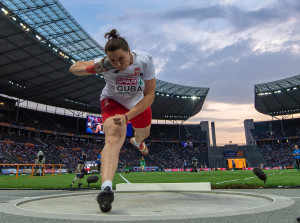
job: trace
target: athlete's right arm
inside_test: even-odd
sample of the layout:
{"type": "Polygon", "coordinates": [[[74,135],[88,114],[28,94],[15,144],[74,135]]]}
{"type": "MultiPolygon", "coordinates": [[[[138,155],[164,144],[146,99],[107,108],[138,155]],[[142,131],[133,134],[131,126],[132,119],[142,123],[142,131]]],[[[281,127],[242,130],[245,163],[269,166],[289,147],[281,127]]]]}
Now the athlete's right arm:
{"type": "Polygon", "coordinates": [[[73,64],[70,68],[70,72],[78,76],[90,75],[93,74],[92,71],[89,72],[88,68],[91,68],[95,67],[95,63],[94,60],[89,60],[91,61],[78,61],[73,64]]]}
{"type": "Polygon", "coordinates": [[[102,73],[108,71],[112,69],[115,69],[113,65],[112,66],[107,56],[105,56],[100,60],[96,59],[96,64],[94,60],[86,61],[78,61],[73,64],[70,68],[70,72],[78,76],[82,76],[94,74],[98,73],[102,73]]]}

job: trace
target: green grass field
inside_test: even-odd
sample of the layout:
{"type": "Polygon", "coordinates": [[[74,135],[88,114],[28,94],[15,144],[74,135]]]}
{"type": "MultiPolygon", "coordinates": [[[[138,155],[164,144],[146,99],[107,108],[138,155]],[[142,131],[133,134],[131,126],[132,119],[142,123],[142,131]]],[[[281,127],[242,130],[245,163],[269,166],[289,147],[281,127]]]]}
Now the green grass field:
{"type": "MultiPolygon", "coordinates": [[[[252,188],[290,186],[300,186],[300,173],[296,170],[264,170],[268,177],[266,184],[255,176],[251,170],[238,170],[236,171],[204,171],[196,173],[192,172],[145,172],[147,173],[132,172],[128,174],[121,173],[122,176],[132,183],[176,183],[199,182],[210,182],[213,189],[229,188],[252,188]]],[[[47,174],[43,177],[36,176],[31,178],[30,175],[19,175],[17,180],[15,175],[0,175],[0,188],[17,188],[24,189],[22,188],[45,189],[65,189],[69,188],[76,174],[62,174],[61,176],[57,175],[52,176],[47,174]]],[[[114,178],[113,187],[115,190],[115,185],[119,183],[126,183],[120,175],[119,173],[116,173],[114,178]]],[[[101,177],[99,177],[99,182],[90,185],[90,188],[100,188],[101,177]]],[[[87,176],[82,179],[82,188],[86,188],[88,184],[86,180],[87,176]]],[[[78,180],[74,183],[73,188],[78,188],[78,180]]]]}

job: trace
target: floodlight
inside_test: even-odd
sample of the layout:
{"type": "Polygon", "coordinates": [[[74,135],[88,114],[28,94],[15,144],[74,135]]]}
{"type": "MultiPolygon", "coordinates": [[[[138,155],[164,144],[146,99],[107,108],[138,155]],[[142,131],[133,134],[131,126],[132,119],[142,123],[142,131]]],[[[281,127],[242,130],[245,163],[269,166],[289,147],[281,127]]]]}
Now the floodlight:
{"type": "Polygon", "coordinates": [[[8,11],[3,8],[0,9],[7,15],[8,13],[8,11]]]}

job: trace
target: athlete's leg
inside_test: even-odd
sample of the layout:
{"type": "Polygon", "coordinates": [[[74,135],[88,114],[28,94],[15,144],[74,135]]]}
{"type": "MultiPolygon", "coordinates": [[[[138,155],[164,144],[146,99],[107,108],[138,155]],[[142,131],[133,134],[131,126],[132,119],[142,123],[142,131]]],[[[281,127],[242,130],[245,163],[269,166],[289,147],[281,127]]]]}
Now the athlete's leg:
{"type": "Polygon", "coordinates": [[[101,155],[101,173],[102,183],[106,181],[107,180],[112,181],[114,177],[114,175],[117,169],[119,157],[120,150],[125,140],[126,134],[126,125],[120,126],[115,125],[113,119],[113,117],[110,117],[105,120],[104,124],[105,140],[105,145],[102,151],[101,155]]]}
{"type": "Polygon", "coordinates": [[[147,127],[143,128],[138,128],[133,126],[133,127],[135,131],[135,137],[133,137],[130,139],[130,143],[136,147],[137,147],[140,152],[145,156],[147,156],[149,152],[149,151],[144,141],[144,139],[148,137],[150,133],[150,129],[151,125],[150,123],[147,127]]]}
{"type": "Polygon", "coordinates": [[[101,154],[101,176],[102,180],[101,191],[97,197],[97,201],[102,212],[109,212],[113,206],[111,204],[114,200],[114,195],[112,189],[112,183],[118,164],[120,150],[125,140],[126,134],[126,125],[120,126],[115,125],[113,120],[114,116],[111,116],[105,120],[104,124],[105,140],[105,144],[101,154]]]}
{"type": "Polygon", "coordinates": [[[144,128],[134,128],[133,126],[133,128],[135,132],[135,142],[138,143],[142,142],[142,141],[148,137],[149,137],[150,133],[151,123],[150,125],[144,128]]]}
{"type": "Polygon", "coordinates": [[[82,168],[83,168],[83,164],[78,164],[77,167],[75,174],[76,172],[76,174],[81,172],[82,168]]]}
{"type": "Polygon", "coordinates": [[[33,176],[36,176],[37,172],[38,166],[35,166],[34,170],[33,171],[33,176]]]}
{"type": "Polygon", "coordinates": [[[131,120],[132,125],[135,132],[135,143],[138,144],[140,143],[146,138],[150,135],[151,122],[152,118],[152,112],[151,107],[148,107],[145,111],[140,114],[132,119],[131,120]]]}
{"type": "MultiPolygon", "coordinates": [[[[38,165],[36,165],[35,167],[34,165],[33,176],[36,176],[38,167],[38,165]]],[[[36,158],[35,160],[35,164],[38,164],[38,162],[36,158]]]]}
{"type": "Polygon", "coordinates": [[[43,173],[43,166],[39,165],[39,169],[40,175],[41,177],[43,173]]]}

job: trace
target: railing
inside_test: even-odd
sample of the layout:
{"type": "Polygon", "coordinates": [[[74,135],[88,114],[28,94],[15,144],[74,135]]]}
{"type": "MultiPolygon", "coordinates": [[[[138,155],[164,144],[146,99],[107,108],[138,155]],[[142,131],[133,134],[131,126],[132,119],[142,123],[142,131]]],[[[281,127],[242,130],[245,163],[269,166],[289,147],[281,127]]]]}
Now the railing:
{"type": "Polygon", "coordinates": [[[45,174],[45,167],[48,166],[52,166],[52,177],[54,174],[54,168],[55,166],[59,166],[59,175],[61,175],[61,167],[65,165],[66,164],[0,164],[1,167],[1,165],[4,166],[16,166],[17,170],[16,168],[16,179],[18,178],[19,168],[21,166],[32,166],[31,171],[31,177],[33,177],[33,172],[35,171],[33,171],[35,166],[43,166],[43,178],[45,174]]]}

